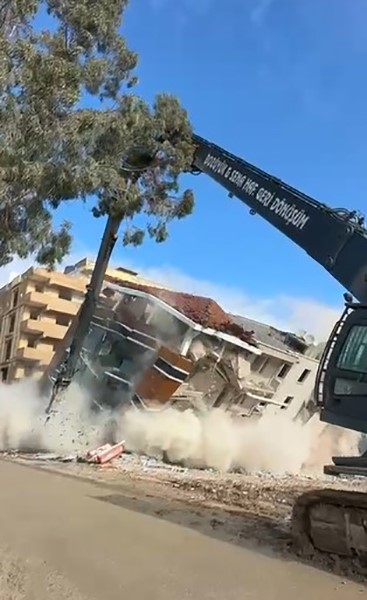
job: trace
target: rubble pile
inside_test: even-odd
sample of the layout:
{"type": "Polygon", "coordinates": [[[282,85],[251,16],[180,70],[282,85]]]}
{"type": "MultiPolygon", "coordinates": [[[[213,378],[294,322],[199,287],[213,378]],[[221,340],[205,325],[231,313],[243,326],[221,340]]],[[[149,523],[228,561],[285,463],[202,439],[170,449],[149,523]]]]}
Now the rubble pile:
{"type": "Polygon", "coordinates": [[[274,394],[274,390],[262,387],[251,380],[251,364],[246,355],[239,352],[234,352],[231,347],[222,347],[219,353],[214,341],[210,339],[205,339],[198,337],[189,350],[189,356],[194,363],[194,367],[185,383],[181,385],[172,397],[174,405],[179,401],[186,400],[186,406],[190,406],[200,409],[220,406],[232,411],[237,416],[250,416],[254,413],[259,402],[259,397],[265,399],[274,394]],[[257,397],[253,398],[248,394],[252,391],[256,392],[257,397]]]}
{"type": "Polygon", "coordinates": [[[40,463],[47,463],[51,462],[56,463],[86,463],[91,465],[102,466],[109,463],[115,464],[116,459],[120,458],[125,451],[125,442],[123,441],[116,444],[107,443],[95,448],[88,450],[87,453],[66,455],[46,452],[26,452],[18,450],[13,450],[0,453],[1,458],[40,463]]]}
{"type": "Polygon", "coordinates": [[[60,468],[67,469],[76,475],[83,475],[93,479],[106,477],[104,469],[91,471],[91,466],[102,466],[108,463],[114,466],[112,477],[117,482],[125,481],[133,482],[137,492],[141,486],[142,492],[182,501],[208,507],[216,507],[233,514],[245,513],[253,517],[264,517],[277,521],[289,522],[291,516],[292,508],[296,499],[302,494],[310,490],[317,490],[326,488],[367,492],[367,478],[332,477],[321,475],[317,476],[305,474],[296,476],[292,474],[276,475],[264,471],[251,474],[241,473],[223,473],[210,469],[192,469],[177,465],[168,464],[161,460],[123,451],[122,443],[113,447],[108,445],[92,450],[82,457],[63,457],[47,454],[24,455],[13,452],[2,456],[12,460],[27,460],[46,463],[60,462],[60,468]]]}

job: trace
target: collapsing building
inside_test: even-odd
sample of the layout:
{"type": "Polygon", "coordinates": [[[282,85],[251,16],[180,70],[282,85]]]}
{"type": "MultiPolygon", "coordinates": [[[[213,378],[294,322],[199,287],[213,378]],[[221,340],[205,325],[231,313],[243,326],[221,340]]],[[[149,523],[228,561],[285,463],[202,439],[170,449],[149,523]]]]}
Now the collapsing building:
{"type": "MultiPolygon", "coordinates": [[[[181,409],[191,407],[200,412],[212,407],[224,407],[240,417],[261,415],[266,409],[288,410],[291,417],[296,416],[309,397],[318,361],[301,354],[304,344],[294,336],[272,345],[266,344],[256,332],[259,323],[244,321],[227,313],[212,299],[121,280],[106,284],[81,356],[77,378],[88,391],[95,404],[116,407],[133,405],[150,410],[161,410],[169,404],[181,409]]],[[[71,331],[64,341],[63,348],[55,356],[48,375],[53,377],[61,356],[70,342],[71,331]]]]}
{"type": "Polygon", "coordinates": [[[251,364],[250,373],[246,381],[246,393],[241,400],[241,407],[246,409],[247,414],[252,411],[257,414],[262,414],[266,411],[273,412],[282,411],[291,419],[300,418],[304,421],[309,419],[315,410],[313,399],[313,393],[316,375],[324,344],[314,344],[312,336],[308,336],[303,332],[298,335],[288,332],[279,330],[266,324],[243,317],[235,316],[234,321],[243,327],[252,329],[254,337],[261,352],[261,356],[254,359],[251,364]]]}

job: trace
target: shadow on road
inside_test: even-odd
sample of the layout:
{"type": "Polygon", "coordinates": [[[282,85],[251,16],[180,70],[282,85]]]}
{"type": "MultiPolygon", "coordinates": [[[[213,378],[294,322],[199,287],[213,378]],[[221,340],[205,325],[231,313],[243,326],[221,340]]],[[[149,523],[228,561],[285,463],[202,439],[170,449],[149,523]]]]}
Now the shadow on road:
{"type": "Polygon", "coordinates": [[[339,558],[319,553],[307,561],[296,556],[293,547],[290,529],[290,521],[270,516],[261,516],[252,514],[248,510],[210,503],[200,504],[195,497],[191,499],[182,499],[174,497],[174,492],[165,485],[160,488],[156,486],[154,493],[150,493],[149,482],[124,478],[108,481],[70,471],[66,468],[60,469],[44,465],[18,463],[19,466],[44,471],[60,477],[65,477],[81,484],[88,484],[87,497],[93,500],[110,504],[124,509],[167,521],[183,527],[192,529],[201,534],[254,551],[267,556],[275,556],[289,562],[301,562],[323,571],[330,572],[360,583],[367,584],[366,578],[357,573],[352,562],[343,562],[339,558]]]}
{"type": "Polygon", "coordinates": [[[206,535],[211,535],[221,540],[267,553],[265,546],[271,546],[279,551],[284,551],[291,546],[291,539],[287,530],[278,523],[269,518],[261,517],[256,517],[242,510],[233,511],[226,513],[219,509],[189,505],[180,501],[168,500],[148,495],[144,498],[138,497],[129,497],[120,493],[106,495],[94,496],[94,499],[153,517],[163,519],[182,526],[191,528],[206,535]],[[263,549],[259,544],[261,540],[263,549]]]}
{"type": "MultiPolygon", "coordinates": [[[[349,579],[361,583],[362,577],[354,572],[350,564],[342,564],[338,558],[325,555],[318,555],[307,561],[296,556],[293,550],[289,524],[264,516],[255,516],[242,510],[224,512],[223,508],[207,507],[192,505],[179,501],[147,495],[143,498],[138,496],[130,497],[121,492],[112,494],[92,496],[95,500],[109,503],[121,508],[144,514],[151,517],[163,519],[178,525],[192,529],[204,535],[210,536],[225,542],[234,544],[268,556],[272,555],[290,562],[297,561],[327,572],[331,572],[349,579]]],[[[366,586],[366,579],[362,581],[366,586]]]]}

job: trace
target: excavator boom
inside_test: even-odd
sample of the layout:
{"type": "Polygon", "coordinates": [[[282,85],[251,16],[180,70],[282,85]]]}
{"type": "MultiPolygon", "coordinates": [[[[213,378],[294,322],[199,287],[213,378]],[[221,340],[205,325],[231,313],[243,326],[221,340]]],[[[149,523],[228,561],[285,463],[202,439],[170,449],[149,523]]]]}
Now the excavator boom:
{"type": "Polygon", "coordinates": [[[364,222],[364,217],[357,212],[346,209],[335,209],[317,201],[286,184],[282,181],[199,136],[193,136],[197,148],[194,158],[193,169],[206,174],[227,190],[229,194],[238,198],[248,206],[253,214],[257,214],[263,218],[271,225],[290,239],[330,273],[339,283],[361,302],[367,302],[367,232],[364,222]]]}

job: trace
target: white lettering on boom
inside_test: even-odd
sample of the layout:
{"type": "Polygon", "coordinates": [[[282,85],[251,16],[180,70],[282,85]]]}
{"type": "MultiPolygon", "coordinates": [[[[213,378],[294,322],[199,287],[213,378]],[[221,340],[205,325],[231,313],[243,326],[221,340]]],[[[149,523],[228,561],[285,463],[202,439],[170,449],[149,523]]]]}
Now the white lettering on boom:
{"type": "Polygon", "coordinates": [[[250,197],[254,197],[263,206],[273,212],[287,224],[295,227],[301,231],[307,223],[310,218],[303,209],[296,208],[297,206],[277,197],[269,190],[264,187],[260,187],[258,183],[237,170],[232,168],[226,161],[208,153],[204,161],[204,166],[214,173],[222,176],[243,192],[250,197]]]}

